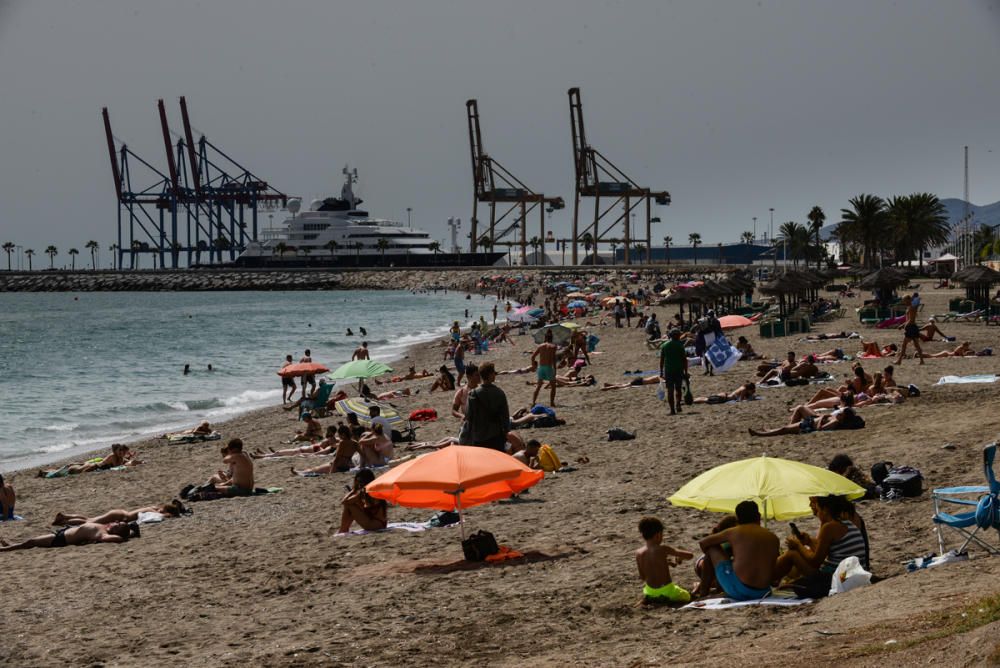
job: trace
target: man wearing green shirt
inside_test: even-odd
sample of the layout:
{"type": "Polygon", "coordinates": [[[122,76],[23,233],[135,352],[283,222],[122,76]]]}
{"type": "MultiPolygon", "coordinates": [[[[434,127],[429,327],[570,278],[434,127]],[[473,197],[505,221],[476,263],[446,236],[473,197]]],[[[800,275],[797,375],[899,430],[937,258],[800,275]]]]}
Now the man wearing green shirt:
{"type": "Polygon", "coordinates": [[[685,348],[680,339],[680,330],[672,329],[669,334],[669,340],[660,347],[660,374],[666,383],[667,398],[671,415],[682,412],[682,385],[688,371],[688,362],[685,348]]]}

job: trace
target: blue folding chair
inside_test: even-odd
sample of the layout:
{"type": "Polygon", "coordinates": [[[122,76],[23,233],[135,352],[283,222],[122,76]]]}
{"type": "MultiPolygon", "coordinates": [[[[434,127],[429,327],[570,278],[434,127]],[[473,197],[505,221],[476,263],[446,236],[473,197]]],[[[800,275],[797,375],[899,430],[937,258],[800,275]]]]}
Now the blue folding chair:
{"type": "Polygon", "coordinates": [[[1000,555],[1000,544],[990,544],[985,538],[985,533],[991,529],[996,529],[1000,538],[1000,485],[997,481],[993,468],[998,445],[995,441],[983,447],[983,465],[987,486],[964,486],[934,489],[931,496],[934,506],[933,520],[938,537],[940,554],[945,554],[945,543],[942,528],[948,528],[957,532],[963,537],[963,541],[957,552],[964,552],[970,543],[975,543],[992,555],[1000,555]],[[960,512],[949,513],[941,509],[946,504],[961,506],[968,509],[960,512]]]}

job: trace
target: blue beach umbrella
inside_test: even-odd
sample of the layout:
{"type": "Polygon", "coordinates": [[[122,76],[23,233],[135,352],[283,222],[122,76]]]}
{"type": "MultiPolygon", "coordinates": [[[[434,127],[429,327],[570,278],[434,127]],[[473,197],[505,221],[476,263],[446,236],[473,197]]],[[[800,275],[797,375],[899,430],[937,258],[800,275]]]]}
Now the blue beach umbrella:
{"type": "Polygon", "coordinates": [[[587,308],[589,305],[587,301],[581,300],[573,300],[567,304],[567,308],[587,308]]]}

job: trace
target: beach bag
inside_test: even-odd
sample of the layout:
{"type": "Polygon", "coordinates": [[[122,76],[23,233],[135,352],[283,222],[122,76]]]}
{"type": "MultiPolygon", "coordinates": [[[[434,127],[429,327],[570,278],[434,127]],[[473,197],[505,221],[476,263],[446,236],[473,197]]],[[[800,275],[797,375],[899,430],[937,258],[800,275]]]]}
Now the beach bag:
{"type": "Polygon", "coordinates": [[[409,414],[408,419],[411,421],[432,421],[436,420],[438,416],[436,410],[432,408],[422,408],[414,410],[409,414]]]}
{"type": "Polygon", "coordinates": [[[556,471],[561,468],[562,464],[551,445],[544,444],[539,448],[538,459],[539,464],[544,472],[550,473],[556,471]]]}
{"type": "Polygon", "coordinates": [[[665,380],[661,379],[658,384],[657,389],[657,397],[660,401],[664,401],[666,397],[666,385],[665,380]]]}
{"type": "Polygon", "coordinates": [[[879,462],[873,465],[870,471],[871,477],[876,485],[882,485],[883,481],[888,477],[889,473],[893,466],[891,462],[883,461],[885,462],[879,462]]]}
{"type": "Polygon", "coordinates": [[[636,438],[635,433],[630,433],[619,427],[613,427],[607,431],[608,441],[615,441],[632,440],[636,438]]]}
{"type": "Polygon", "coordinates": [[[466,560],[479,562],[484,561],[486,557],[499,552],[499,547],[494,536],[489,532],[483,530],[479,530],[462,541],[462,549],[466,560]]]}
{"type": "Polygon", "coordinates": [[[685,386],[684,401],[685,405],[689,406],[693,405],[693,401],[694,399],[690,383],[690,378],[686,376],[685,381],[685,386]]]}
{"type": "Polygon", "coordinates": [[[905,497],[914,497],[922,495],[922,487],[923,477],[919,470],[908,466],[892,468],[882,484],[883,490],[887,492],[896,491],[896,494],[905,497]]]}
{"type": "Polygon", "coordinates": [[[860,561],[857,556],[852,556],[846,558],[840,562],[833,574],[831,581],[830,596],[837,594],[842,593],[870,584],[872,575],[861,566],[860,561]]]}
{"type": "Polygon", "coordinates": [[[452,525],[457,523],[460,521],[460,517],[457,512],[451,511],[440,511],[432,516],[428,523],[432,527],[438,528],[452,525]]]}

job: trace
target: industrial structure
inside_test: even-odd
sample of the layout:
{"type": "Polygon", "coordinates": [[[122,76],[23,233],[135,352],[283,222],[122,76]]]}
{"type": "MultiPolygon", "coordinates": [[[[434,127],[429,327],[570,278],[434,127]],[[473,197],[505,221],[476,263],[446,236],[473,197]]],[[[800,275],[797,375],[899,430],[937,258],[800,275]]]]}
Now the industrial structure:
{"type": "MultiPolygon", "coordinates": [[[[542,250],[546,239],[545,220],[546,209],[550,211],[564,208],[565,204],[562,197],[548,197],[531,189],[484,151],[477,100],[471,99],[466,102],[474,187],[473,209],[470,224],[470,250],[475,253],[478,245],[493,251],[495,245],[519,246],[521,264],[527,264],[527,218],[534,210],[538,209],[541,246],[542,250]],[[490,213],[488,229],[481,232],[478,223],[478,206],[480,202],[488,204],[490,213]],[[514,230],[519,230],[518,240],[514,241],[504,241],[514,230]],[[498,217],[498,203],[501,211],[498,217]]],[[[544,263],[544,250],[540,261],[536,254],[536,263],[544,263]]]]}
{"type": "Polygon", "coordinates": [[[184,135],[173,144],[163,100],[158,101],[158,111],[167,164],[167,174],[129,150],[127,144],[116,140],[112,132],[108,110],[103,108],[102,113],[118,203],[118,234],[116,246],[116,267],[122,269],[125,253],[129,255],[129,268],[136,268],[138,259],[143,254],[152,254],[162,267],[178,268],[181,253],[186,254],[187,266],[200,264],[204,252],[210,262],[222,262],[225,253],[232,262],[248,242],[258,240],[258,210],[286,204],[287,197],[241,165],[203,136],[194,141],[185,98],[181,96],[180,103],[184,135]]]}
{"type": "Polygon", "coordinates": [[[598,260],[598,244],[603,243],[624,245],[624,264],[631,264],[633,239],[631,234],[630,215],[645,201],[645,261],[651,262],[652,244],[652,203],[669,206],[671,199],[668,191],[656,191],[640,186],[596,149],[588,144],[585,132],[580,89],[575,87],[568,90],[575,171],[575,191],[572,230],[572,264],[578,264],[578,249],[581,242],[592,253],[591,262],[596,264],[598,260]],[[581,236],[579,225],[581,197],[592,197],[594,202],[592,220],[586,224],[586,231],[581,236]],[[614,231],[621,226],[621,237],[615,236],[614,231]],[[602,198],[609,204],[602,210],[602,198]]]}

